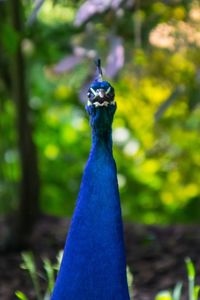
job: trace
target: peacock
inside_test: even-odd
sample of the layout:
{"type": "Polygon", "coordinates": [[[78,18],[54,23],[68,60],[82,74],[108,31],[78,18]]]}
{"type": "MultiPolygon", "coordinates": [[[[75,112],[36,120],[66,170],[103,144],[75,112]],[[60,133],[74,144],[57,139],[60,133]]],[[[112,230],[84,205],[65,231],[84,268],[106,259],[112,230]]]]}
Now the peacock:
{"type": "Polygon", "coordinates": [[[52,295],[51,300],[130,300],[126,275],[126,263],[122,221],[119,192],[118,187],[116,166],[112,151],[112,122],[116,109],[115,94],[114,89],[109,82],[103,80],[100,60],[98,58],[97,65],[97,69],[98,75],[89,87],[88,94],[88,101],[86,108],[90,118],[90,124],[92,128],[92,145],[88,161],[85,168],[75,209],[65,246],[61,264],[52,295]]]}

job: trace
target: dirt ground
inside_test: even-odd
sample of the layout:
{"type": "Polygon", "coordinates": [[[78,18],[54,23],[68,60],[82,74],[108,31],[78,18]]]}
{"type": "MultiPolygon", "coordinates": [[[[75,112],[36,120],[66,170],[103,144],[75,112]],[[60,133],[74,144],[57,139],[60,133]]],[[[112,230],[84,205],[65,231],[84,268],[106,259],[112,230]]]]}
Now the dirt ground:
{"type": "MultiPolygon", "coordinates": [[[[173,288],[178,281],[182,281],[184,284],[182,300],[188,299],[187,294],[187,279],[184,259],[189,256],[194,262],[197,270],[197,275],[200,275],[200,226],[181,226],[183,225],[162,227],[158,226],[148,226],[126,223],[124,226],[127,257],[127,262],[134,277],[134,284],[133,288],[134,294],[134,300],[154,300],[155,294],[161,290],[173,288]]],[[[69,222],[64,219],[49,217],[43,217],[38,223],[31,238],[32,250],[37,262],[39,272],[42,278],[42,258],[47,257],[53,262],[59,250],[63,248],[64,243],[69,222]]],[[[21,259],[20,253],[0,253],[0,300],[12,300],[16,299],[14,291],[19,290],[23,292],[27,295],[29,300],[36,300],[31,281],[26,271],[20,269],[21,259]]],[[[41,278],[42,287],[45,288],[46,282],[41,278]]],[[[197,283],[200,283],[200,277],[197,276],[197,283]]]]}

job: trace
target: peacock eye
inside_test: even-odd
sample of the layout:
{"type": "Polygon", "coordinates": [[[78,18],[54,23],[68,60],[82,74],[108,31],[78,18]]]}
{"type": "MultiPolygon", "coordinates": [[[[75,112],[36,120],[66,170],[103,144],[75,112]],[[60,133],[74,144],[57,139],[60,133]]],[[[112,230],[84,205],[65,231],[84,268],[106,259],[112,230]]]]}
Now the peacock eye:
{"type": "Polygon", "coordinates": [[[90,101],[93,102],[94,100],[98,95],[97,90],[95,90],[95,89],[91,87],[88,92],[88,94],[87,94],[90,101]]]}
{"type": "Polygon", "coordinates": [[[114,90],[111,86],[107,88],[106,93],[107,99],[108,97],[111,101],[114,97],[114,90]]]}

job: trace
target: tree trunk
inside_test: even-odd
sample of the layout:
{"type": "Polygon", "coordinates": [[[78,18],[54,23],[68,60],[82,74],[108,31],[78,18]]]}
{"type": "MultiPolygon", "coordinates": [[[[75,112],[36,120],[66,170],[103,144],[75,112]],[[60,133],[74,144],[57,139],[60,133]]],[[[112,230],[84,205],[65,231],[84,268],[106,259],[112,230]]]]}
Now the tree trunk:
{"type": "Polygon", "coordinates": [[[28,102],[28,96],[26,86],[26,73],[25,62],[21,47],[21,42],[23,34],[22,4],[20,0],[8,0],[9,8],[9,14],[12,28],[20,38],[16,50],[12,56],[11,61],[11,67],[12,89],[13,99],[15,103],[17,116],[16,120],[17,124],[16,124],[18,139],[18,147],[20,156],[21,174],[21,178],[19,196],[20,194],[19,205],[17,215],[17,221],[15,224],[14,233],[12,238],[13,242],[13,247],[23,247],[27,245],[30,234],[38,215],[39,207],[39,186],[40,188],[39,180],[37,154],[33,139],[28,102]]]}

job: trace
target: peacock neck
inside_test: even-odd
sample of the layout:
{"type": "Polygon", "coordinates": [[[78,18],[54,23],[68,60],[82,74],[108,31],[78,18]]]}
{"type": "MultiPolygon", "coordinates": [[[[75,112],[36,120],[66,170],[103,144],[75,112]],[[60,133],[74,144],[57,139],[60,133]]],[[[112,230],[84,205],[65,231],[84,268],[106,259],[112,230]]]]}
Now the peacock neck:
{"type": "Polygon", "coordinates": [[[99,151],[105,154],[109,154],[112,155],[112,124],[113,118],[116,108],[117,107],[113,106],[108,108],[106,107],[86,107],[87,110],[90,116],[90,124],[92,128],[92,145],[91,154],[96,153],[96,151],[99,151]]]}
{"type": "Polygon", "coordinates": [[[92,153],[96,150],[101,149],[108,152],[108,153],[112,155],[112,129],[111,127],[105,131],[100,133],[99,131],[94,128],[92,128],[92,147],[91,151],[92,153]]]}
{"type": "Polygon", "coordinates": [[[72,300],[76,299],[83,300],[111,300],[115,299],[120,300],[130,300],[126,276],[126,265],[120,202],[117,180],[117,175],[115,162],[112,155],[112,146],[111,129],[113,117],[116,108],[113,104],[107,107],[86,107],[90,117],[90,122],[92,129],[92,147],[89,158],[85,168],[77,202],[66,244],[60,270],[51,300],[72,300]]]}

